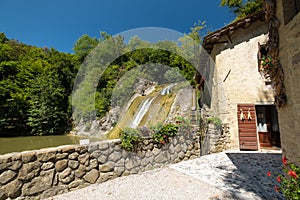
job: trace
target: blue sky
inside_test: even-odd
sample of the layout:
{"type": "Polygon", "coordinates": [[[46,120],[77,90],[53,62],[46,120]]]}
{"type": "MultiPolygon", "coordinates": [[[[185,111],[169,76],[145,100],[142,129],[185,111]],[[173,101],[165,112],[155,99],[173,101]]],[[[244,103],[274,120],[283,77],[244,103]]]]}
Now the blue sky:
{"type": "Polygon", "coordinates": [[[16,39],[23,43],[42,47],[53,47],[60,51],[67,52],[72,52],[73,45],[81,35],[87,34],[93,37],[99,37],[99,32],[104,31],[110,34],[114,35],[131,29],[143,27],[159,27],[171,29],[186,34],[197,20],[206,21],[207,29],[212,30],[219,29],[233,20],[234,16],[227,8],[219,6],[221,0],[119,0],[22,0],[1,0],[0,9],[0,32],[4,32],[8,38],[16,39]]]}

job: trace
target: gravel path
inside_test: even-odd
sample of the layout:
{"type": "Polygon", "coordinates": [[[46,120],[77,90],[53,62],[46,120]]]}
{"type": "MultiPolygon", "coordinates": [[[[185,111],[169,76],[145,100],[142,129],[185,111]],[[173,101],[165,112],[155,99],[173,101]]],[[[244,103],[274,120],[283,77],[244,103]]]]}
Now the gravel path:
{"type": "Polygon", "coordinates": [[[272,153],[252,152],[225,152],[204,156],[194,160],[186,161],[171,165],[167,167],[129,176],[121,177],[99,184],[95,184],[88,187],[53,197],[48,199],[59,200],[71,199],[74,200],[84,199],[95,200],[159,200],[181,200],[185,199],[194,200],[218,200],[235,199],[248,200],[282,199],[281,195],[275,192],[274,188],[275,180],[266,176],[268,170],[279,173],[281,166],[281,152],[270,152],[272,153]]]}

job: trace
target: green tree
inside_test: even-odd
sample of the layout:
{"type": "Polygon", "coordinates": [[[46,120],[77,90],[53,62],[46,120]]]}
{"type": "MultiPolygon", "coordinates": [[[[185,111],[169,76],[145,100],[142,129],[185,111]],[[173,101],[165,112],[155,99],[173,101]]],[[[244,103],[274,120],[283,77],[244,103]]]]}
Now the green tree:
{"type": "Polygon", "coordinates": [[[78,39],[74,45],[73,49],[76,55],[79,56],[80,60],[83,61],[85,57],[89,54],[92,49],[95,48],[98,43],[98,40],[89,36],[86,34],[84,34],[78,39]]]}
{"type": "Polygon", "coordinates": [[[263,6],[263,0],[221,0],[221,6],[226,6],[230,8],[232,12],[236,15],[236,19],[234,20],[238,20],[243,18],[251,14],[262,10],[263,6]]]}

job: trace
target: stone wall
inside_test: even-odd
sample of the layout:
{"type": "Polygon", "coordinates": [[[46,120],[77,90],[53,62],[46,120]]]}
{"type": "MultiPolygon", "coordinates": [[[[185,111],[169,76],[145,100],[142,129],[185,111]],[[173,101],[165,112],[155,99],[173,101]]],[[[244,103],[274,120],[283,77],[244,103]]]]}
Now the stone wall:
{"type": "MultiPolygon", "coordinates": [[[[230,40],[232,42],[216,44],[212,50],[211,55],[215,63],[211,69],[214,69],[212,80],[211,109],[213,111],[212,115],[221,119],[223,123],[225,123],[229,125],[231,133],[231,149],[239,149],[238,121],[237,112],[237,104],[240,103],[267,104],[272,104],[274,101],[273,92],[272,88],[266,85],[258,69],[258,60],[257,56],[259,51],[258,43],[264,44],[268,41],[267,28],[267,23],[258,20],[246,28],[241,28],[231,35],[230,40]]],[[[223,36],[219,41],[226,41],[228,40],[227,36],[223,36]]]]}
{"type": "Polygon", "coordinates": [[[284,72],[285,77],[284,81],[286,89],[287,100],[287,105],[279,110],[279,120],[281,139],[281,143],[284,155],[292,162],[299,162],[300,154],[300,125],[299,121],[300,117],[300,53],[300,13],[293,17],[293,18],[288,24],[284,25],[284,15],[283,0],[277,0],[277,17],[280,21],[279,36],[279,59],[282,65],[284,72]]]}
{"type": "Polygon", "coordinates": [[[209,123],[207,129],[204,142],[204,153],[207,154],[220,152],[230,149],[230,142],[231,144],[230,137],[230,130],[229,125],[227,124],[220,126],[216,125],[212,123],[209,123]]]}
{"type": "Polygon", "coordinates": [[[151,139],[146,139],[138,144],[133,152],[123,150],[120,145],[120,140],[115,140],[96,142],[89,145],[72,145],[46,149],[16,153],[7,154],[0,156],[0,199],[23,197],[26,199],[44,198],[85,187],[91,184],[103,182],[109,179],[136,173],[164,166],[168,164],[199,157],[200,154],[198,137],[191,134],[180,133],[173,138],[169,138],[169,143],[164,145],[156,143],[151,139]]]}

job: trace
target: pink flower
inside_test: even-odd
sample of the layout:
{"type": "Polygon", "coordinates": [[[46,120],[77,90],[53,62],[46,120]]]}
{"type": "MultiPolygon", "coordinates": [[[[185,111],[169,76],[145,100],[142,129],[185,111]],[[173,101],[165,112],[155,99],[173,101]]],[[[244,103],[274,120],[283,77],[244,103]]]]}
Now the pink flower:
{"type": "Polygon", "coordinates": [[[295,171],[291,170],[289,170],[288,173],[288,175],[294,178],[298,178],[298,176],[295,171]]]}
{"type": "Polygon", "coordinates": [[[275,185],[275,191],[278,192],[279,192],[279,190],[278,186],[275,185]]]}
{"type": "Polygon", "coordinates": [[[287,165],[287,159],[285,155],[282,159],[282,163],[285,165],[287,165]]]}
{"type": "Polygon", "coordinates": [[[277,180],[280,184],[281,180],[281,177],[279,176],[278,175],[277,180]]]}

